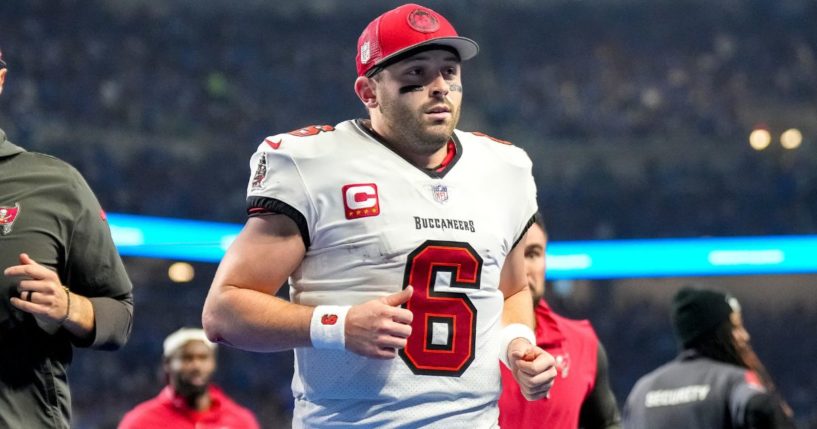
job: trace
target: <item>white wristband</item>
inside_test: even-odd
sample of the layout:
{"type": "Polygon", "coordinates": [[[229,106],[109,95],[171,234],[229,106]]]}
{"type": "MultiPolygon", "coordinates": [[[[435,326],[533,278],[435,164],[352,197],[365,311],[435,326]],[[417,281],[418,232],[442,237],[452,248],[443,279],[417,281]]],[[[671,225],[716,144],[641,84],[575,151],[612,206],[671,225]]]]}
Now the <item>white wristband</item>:
{"type": "Polygon", "coordinates": [[[500,342],[499,359],[510,369],[508,357],[508,348],[510,344],[514,339],[521,338],[528,340],[532,345],[536,345],[535,335],[532,329],[526,325],[518,323],[514,323],[506,326],[502,329],[500,336],[500,342]]]}
{"type": "Polygon", "coordinates": [[[345,350],[345,318],[351,306],[320,305],[315,308],[312,317],[310,327],[310,336],[313,348],[320,349],[330,349],[345,350]]]}

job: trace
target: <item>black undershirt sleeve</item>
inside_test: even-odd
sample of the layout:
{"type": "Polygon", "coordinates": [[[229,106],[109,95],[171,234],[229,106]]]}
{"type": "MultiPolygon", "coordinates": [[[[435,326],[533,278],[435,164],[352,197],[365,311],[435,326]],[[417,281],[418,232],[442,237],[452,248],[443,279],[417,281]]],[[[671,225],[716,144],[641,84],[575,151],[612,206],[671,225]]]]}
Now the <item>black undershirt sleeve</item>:
{"type": "Polygon", "coordinates": [[[299,230],[304,243],[305,249],[309,249],[311,242],[309,231],[306,219],[302,213],[290,205],[282,201],[273,198],[257,196],[247,197],[247,209],[248,217],[260,216],[274,214],[282,214],[293,220],[296,224],[299,230]]]}
{"type": "Polygon", "coordinates": [[[608,371],[608,362],[606,351],[599,341],[597,355],[597,366],[596,377],[593,389],[583,403],[580,412],[579,427],[586,429],[595,429],[599,428],[608,429],[617,429],[621,427],[621,419],[615,397],[610,387],[608,371]]]}

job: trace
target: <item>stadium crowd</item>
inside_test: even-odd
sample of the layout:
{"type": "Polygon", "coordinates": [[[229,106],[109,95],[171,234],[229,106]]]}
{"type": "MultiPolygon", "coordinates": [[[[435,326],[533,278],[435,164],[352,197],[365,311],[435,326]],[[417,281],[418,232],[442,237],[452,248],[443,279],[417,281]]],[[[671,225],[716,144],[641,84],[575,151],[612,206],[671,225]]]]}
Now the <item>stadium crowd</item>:
{"type": "MultiPolygon", "coordinates": [[[[560,239],[697,235],[742,235],[817,232],[815,147],[807,144],[787,154],[777,146],[755,154],[747,144],[750,130],[764,124],[777,135],[790,126],[802,129],[807,143],[817,137],[817,79],[817,33],[809,18],[817,14],[813,2],[705,3],[692,0],[644,5],[611,2],[601,9],[567,1],[540,5],[523,3],[517,9],[481,1],[478,13],[463,18],[462,33],[480,34],[483,52],[465,78],[468,101],[479,106],[466,111],[462,128],[482,131],[517,143],[551,168],[540,167],[540,200],[554,224],[554,236],[560,239]],[[517,31],[503,31],[510,21],[517,31]],[[599,151],[563,149],[597,147],[599,151]],[[613,164],[626,156],[626,165],[613,164]]],[[[274,7],[233,10],[213,0],[213,8],[160,7],[151,2],[135,2],[138,6],[122,10],[102,2],[96,7],[60,2],[10,0],[2,5],[3,43],[19,83],[9,88],[2,112],[8,133],[24,146],[54,153],[79,166],[111,211],[235,221],[242,220],[240,189],[246,185],[248,155],[266,135],[317,123],[332,123],[363,112],[352,111],[353,45],[357,24],[370,12],[358,6],[343,14],[304,7],[300,12],[282,16],[274,7]],[[299,30],[307,21],[314,28],[308,41],[299,30]]],[[[445,13],[456,6],[439,4],[445,13]]]]}
{"type": "MultiPolygon", "coordinates": [[[[457,18],[461,34],[479,39],[482,52],[463,76],[468,104],[460,129],[484,131],[524,147],[534,160],[540,204],[555,239],[817,234],[817,3],[804,0],[702,1],[504,2],[429,1],[428,5],[457,18]],[[754,127],[768,127],[775,139],[784,129],[798,127],[805,141],[796,151],[773,146],[762,152],[750,149],[747,138],[754,127]]],[[[354,40],[372,13],[397,2],[324,2],[313,0],[287,6],[255,2],[236,8],[229,2],[86,1],[6,0],[0,3],[0,47],[14,77],[0,103],[0,124],[15,144],[60,157],[80,169],[108,211],[235,222],[243,222],[249,156],[264,136],[317,123],[332,123],[364,113],[348,109],[354,105],[354,40]]],[[[127,408],[157,392],[159,340],[182,325],[198,325],[204,296],[215,267],[197,264],[198,276],[190,287],[166,281],[163,261],[128,259],[137,305],[136,325],[126,352],[85,358],[78,352],[72,372],[78,428],[113,427],[127,408]]],[[[647,301],[611,311],[603,291],[586,305],[563,304],[568,314],[590,318],[609,350],[613,388],[622,400],[637,377],[675,354],[665,308],[647,301]]],[[[792,337],[775,333],[813,331],[817,318],[815,308],[793,308],[753,316],[746,324],[763,323],[753,338],[802,422],[816,418],[817,380],[808,360],[791,357],[792,337]]],[[[290,404],[291,355],[259,355],[221,349],[219,381],[242,402],[257,412],[261,423],[286,426],[290,404]]],[[[798,350],[817,350],[814,335],[802,335],[798,350]]]]}

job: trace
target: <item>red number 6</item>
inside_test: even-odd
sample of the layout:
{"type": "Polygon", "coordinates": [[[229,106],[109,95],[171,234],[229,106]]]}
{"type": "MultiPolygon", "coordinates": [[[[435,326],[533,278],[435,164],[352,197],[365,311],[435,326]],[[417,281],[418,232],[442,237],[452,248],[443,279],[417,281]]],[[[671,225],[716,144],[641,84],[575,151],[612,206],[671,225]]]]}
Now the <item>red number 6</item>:
{"type": "Polygon", "coordinates": [[[450,286],[456,288],[479,289],[483,260],[468,243],[428,240],[408,255],[403,287],[414,286],[413,297],[403,306],[413,312],[412,333],[408,339],[406,347],[398,353],[415,374],[459,377],[468,367],[474,359],[477,311],[472,302],[465,293],[434,291],[438,273],[445,272],[450,274],[450,286]]]}

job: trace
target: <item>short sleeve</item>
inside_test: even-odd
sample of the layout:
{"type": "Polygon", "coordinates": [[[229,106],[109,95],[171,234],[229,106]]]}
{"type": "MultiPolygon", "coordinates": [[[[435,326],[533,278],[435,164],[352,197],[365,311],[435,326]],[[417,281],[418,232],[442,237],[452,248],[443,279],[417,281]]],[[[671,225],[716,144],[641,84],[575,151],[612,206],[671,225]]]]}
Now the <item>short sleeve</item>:
{"type": "Polygon", "coordinates": [[[514,207],[519,207],[518,212],[517,229],[513,246],[514,248],[523,237],[535,220],[535,216],[538,210],[537,195],[536,185],[532,173],[532,163],[523,150],[523,155],[526,161],[519,189],[521,190],[520,203],[514,207]]]}
{"type": "Polygon", "coordinates": [[[259,147],[250,162],[251,174],[247,190],[247,216],[257,216],[276,213],[285,215],[291,218],[297,225],[304,241],[305,247],[309,249],[310,239],[310,225],[313,225],[316,217],[310,195],[306,187],[296,161],[292,155],[282,149],[276,149],[271,145],[275,142],[274,138],[268,138],[259,147]]]}
{"type": "MultiPolygon", "coordinates": [[[[525,150],[506,141],[492,137],[480,132],[459,132],[458,136],[463,142],[464,147],[479,148],[483,151],[479,155],[484,167],[497,166],[489,173],[494,175],[493,180],[499,187],[492,203],[499,206],[504,212],[503,236],[509,246],[509,250],[515,248],[534,221],[538,210],[536,186],[533,175],[533,163],[525,150]]],[[[486,174],[486,170],[474,171],[474,174],[486,174]]]]}

